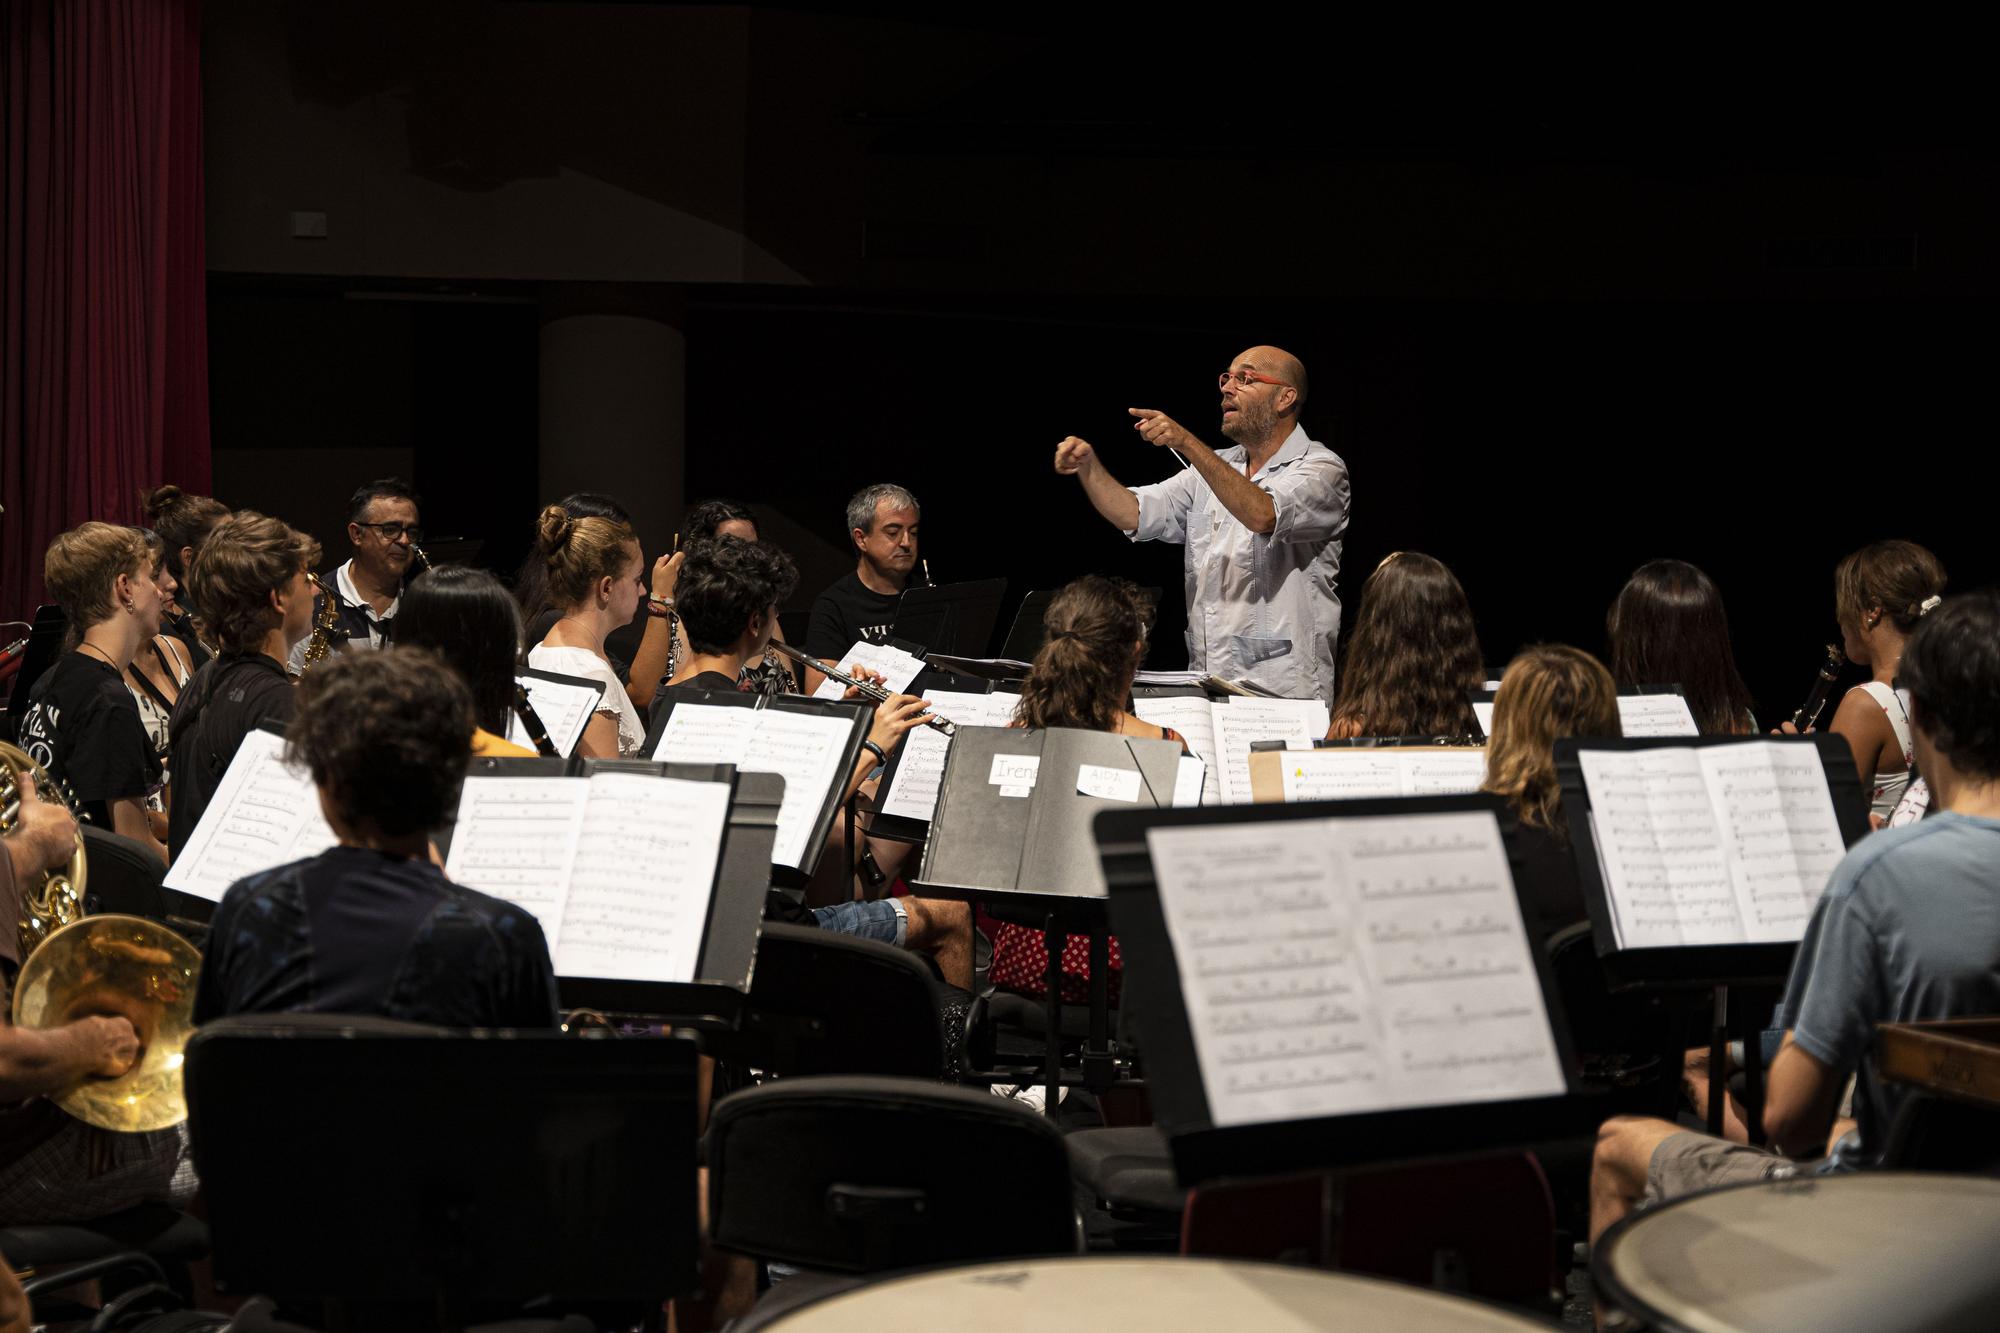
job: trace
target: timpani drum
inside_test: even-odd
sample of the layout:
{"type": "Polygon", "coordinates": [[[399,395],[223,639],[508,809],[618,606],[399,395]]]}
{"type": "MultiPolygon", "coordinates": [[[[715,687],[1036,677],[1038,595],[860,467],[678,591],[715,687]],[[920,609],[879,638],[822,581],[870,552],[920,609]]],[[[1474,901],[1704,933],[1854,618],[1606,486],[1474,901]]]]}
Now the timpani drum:
{"type": "Polygon", "coordinates": [[[1592,1254],[1592,1277],[1600,1300],[1655,1328],[1696,1333],[1796,1329],[1830,1333],[1907,1329],[1948,1330],[2000,1328],[2000,1179],[1883,1171],[1829,1176],[1800,1176],[1702,1192],[1636,1214],[1605,1233],[1592,1254]]]}
{"type": "Polygon", "coordinates": [[[1373,1278],[1268,1264],[1200,1258],[1079,1256],[944,1269],[880,1281],[809,1303],[763,1327],[788,1333],[882,1333],[886,1330],[950,1329],[955,1333],[1019,1333],[1036,1327],[1111,1325],[1164,1333],[1182,1330],[1305,1333],[1309,1330],[1394,1330],[1400,1333],[1512,1333],[1557,1326],[1465,1299],[1373,1278]]]}

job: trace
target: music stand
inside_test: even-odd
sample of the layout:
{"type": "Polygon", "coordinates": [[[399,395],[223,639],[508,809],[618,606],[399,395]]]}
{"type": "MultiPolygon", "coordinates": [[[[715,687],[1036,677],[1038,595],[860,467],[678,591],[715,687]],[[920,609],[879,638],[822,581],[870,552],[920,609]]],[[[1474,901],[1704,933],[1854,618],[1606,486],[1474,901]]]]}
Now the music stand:
{"type": "Polygon", "coordinates": [[[1677,947],[1620,948],[1591,815],[1591,803],[1579,756],[1586,750],[1626,751],[1771,743],[1812,746],[1819,758],[1843,841],[1850,848],[1870,831],[1867,800],[1845,739],[1830,733],[1793,737],[1730,736],[1726,737],[1568,738],[1556,740],[1554,751],[1563,809],[1599,961],[1610,989],[1656,992],[1698,1002],[1703,991],[1710,1002],[1711,1091],[1707,1119],[1711,1134],[1721,1134],[1724,1054],[1732,1035],[1744,1036],[1747,1097],[1753,1143],[1761,1137],[1761,1019],[1755,1012],[1731,1014],[1730,990],[1782,986],[1789,974],[1797,942],[1689,945],[1677,947]]]}
{"type": "Polygon", "coordinates": [[[907,589],[898,603],[891,632],[897,638],[923,644],[931,651],[955,656],[978,657],[987,653],[1005,591],[1005,578],[907,589]]]}
{"type": "MultiPolygon", "coordinates": [[[[1488,728],[1479,709],[1484,705],[1489,711],[1498,693],[1497,687],[1468,690],[1466,695],[1474,707],[1474,735],[1481,744],[1488,740],[1488,728]]],[[[1617,694],[1622,698],[1649,696],[1679,696],[1685,701],[1683,686],[1677,684],[1644,684],[1618,687],[1617,694]]],[[[1690,739],[1692,734],[1671,739],[1690,739]]]]}
{"type": "Polygon", "coordinates": [[[1537,1141],[1596,1124],[1597,1110],[1575,1095],[1574,1060],[1547,960],[1524,919],[1522,925],[1563,1086],[1562,1094],[1415,1106],[1313,1118],[1220,1125],[1201,1071],[1182,973],[1165,915],[1147,834],[1154,829],[1445,814],[1482,815],[1497,823],[1504,805],[1493,795],[1344,800],[1301,804],[1110,810],[1096,816],[1095,832],[1114,926],[1124,945],[1127,984],[1144,1016],[1151,1092],[1157,1122],[1167,1137],[1179,1182],[1190,1186],[1223,1176],[1255,1176],[1462,1155],[1537,1141]]]}
{"type": "MultiPolygon", "coordinates": [[[[696,1271],[696,1052],[693,1042],[673,1037],[583,1042],[551,1032],[410,1033],[410,1025],[318,1015],[257,1015],[208,1023],[186,1051],[186,1090],[219,1286],[229,1293],[263,1293],[286,1305],[324,1308],[324,1327],[451,1326],[519,1313],[528,1302],[603,1303],[657,1309],[661,1300],[693,1289],[696,1271]]],[[[648,1310],[637,1309],[607,1326],[635,1324],[648,1310]]]]}
{"type": "Polygon", "coordinates": [[[1054,596],[1054,590],[1035,590],[1026,594],[999,651],[999,657],[1031,662],[1045,640],[1044,618],[1049,604],[1054,596]]]}

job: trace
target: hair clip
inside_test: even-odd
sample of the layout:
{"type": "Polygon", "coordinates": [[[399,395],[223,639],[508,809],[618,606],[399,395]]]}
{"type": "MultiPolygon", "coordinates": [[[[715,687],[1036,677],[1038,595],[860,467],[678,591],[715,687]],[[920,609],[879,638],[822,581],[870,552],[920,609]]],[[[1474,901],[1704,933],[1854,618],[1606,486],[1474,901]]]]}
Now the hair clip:
{"type": "Polygon", "coordinates": [[[1941,596],[1934,594],[1922,602],[1917,613],[1921,616],[1936,608],[1941,602],[1941,596]]]}

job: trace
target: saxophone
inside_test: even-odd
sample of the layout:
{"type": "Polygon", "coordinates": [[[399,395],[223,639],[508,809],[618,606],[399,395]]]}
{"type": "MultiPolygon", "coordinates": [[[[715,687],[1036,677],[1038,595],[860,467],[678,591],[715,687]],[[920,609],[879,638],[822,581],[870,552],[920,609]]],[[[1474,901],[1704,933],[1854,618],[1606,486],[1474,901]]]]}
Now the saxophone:
{"type": "MultiPolygon", "coordinates": [[[[87,866],[80,827],[73,852],[65,865],[42,876],[38,882],[30,880],[20,884],[19,949],[23,962],[51,933],[85,915],[84,896],[87,866]]],[[[65,789],[28,753],[10,744],[0,743],[0,836],[11,835],[20,821],[23,773],[33,777],[38,799],[70,806],[65,789]]]]}
{"type": "Polygon", "coordinates": [[[338,593],[323,579],[315,577],[314,581],[320,588],[320,604],[315,616],[314,627],[303,657],[304,666],[308,668],[331,655],[340,620],[338,593]]]}

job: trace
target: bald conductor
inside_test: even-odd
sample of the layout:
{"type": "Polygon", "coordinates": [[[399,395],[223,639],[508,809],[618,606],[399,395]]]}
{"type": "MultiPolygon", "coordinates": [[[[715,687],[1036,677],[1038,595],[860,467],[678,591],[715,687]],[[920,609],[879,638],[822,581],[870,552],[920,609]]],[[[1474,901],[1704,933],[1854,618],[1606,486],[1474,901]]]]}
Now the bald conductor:
{"type": "Polygon", "coordinates": [[[1348,472],[1340,457],[1306,435],[1298,417],[1307,395],[1307,374],[1298,359],[1276,347],[1259,346],[1242,353],[1219,379],[1222,434],[1235,443],[1218,453],[1159,410],[1131,407],[1135,428],[1148,444],[1175,450],[1190,467],[1163,482],[1128,489],[1109,473],[1089,443],[1072,435],[1057,445],[1056,472],[1077,477],[1096,510],[1135,541],[1164,540],[1183,545],[1190,668],[1251,684],[1280,696],[1332,701],[1341,609],[1335,588],[1350,499],[1348,472]]]}

